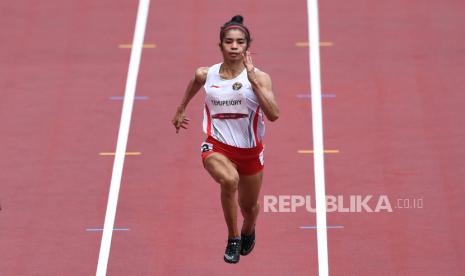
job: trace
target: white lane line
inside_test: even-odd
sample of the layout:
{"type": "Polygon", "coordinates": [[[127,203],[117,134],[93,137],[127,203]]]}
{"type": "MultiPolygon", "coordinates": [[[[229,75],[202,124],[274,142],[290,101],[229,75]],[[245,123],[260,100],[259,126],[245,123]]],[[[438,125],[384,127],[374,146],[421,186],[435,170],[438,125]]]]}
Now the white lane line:
{"type": "Polygon", "coordinates": [[[96,274],[96,276],[105,276],[106,274],[113,231],[119,192],[126,149],[129,131],[136,86],[145,32],[150,0],[140,0],[139,3],[134,35],[126,84],[121,118],[117,141],[117,145],[112,174],[108,200],[102,237],[96,274]]]}
{"type": "Polygon", "coordinates": [[[317,228],[318,267],[319,276],[328,276],[328,259],[327,236],[326,211],[325,192],[324,156],[323,135],[322,109],[321,88],[320,63],[319,31],[318,8],[318,0],[307,0],[308,25],[309,39],[309,53],[310,72],[312,100],[312,116],[313,138],[314,161],[315,183],[316,210],[317,228]]]}

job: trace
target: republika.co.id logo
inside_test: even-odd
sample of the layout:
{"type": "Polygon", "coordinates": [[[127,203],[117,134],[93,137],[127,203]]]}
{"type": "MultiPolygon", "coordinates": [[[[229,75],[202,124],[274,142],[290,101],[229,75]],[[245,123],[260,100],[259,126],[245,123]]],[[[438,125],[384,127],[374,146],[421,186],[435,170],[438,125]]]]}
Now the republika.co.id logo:
{"type": "MultiPolygon", "coordinates": [[[[414,197],[406,198],[399,198],[393,201],[386,195],[381,195],[377,196],[371,195],[351,195],[347,196],[339,195],[326,195],[326,211],[329,212],[354,213],[359,213],[364,212],[368,213],[393,212],[394,209],[423,209],[423,198],[414,197]]],[[[265,195],[263,207],[265,213],[284,213],[302,211],[316,213],[315,203],[311,196],[293,195],[265,195]]]]}

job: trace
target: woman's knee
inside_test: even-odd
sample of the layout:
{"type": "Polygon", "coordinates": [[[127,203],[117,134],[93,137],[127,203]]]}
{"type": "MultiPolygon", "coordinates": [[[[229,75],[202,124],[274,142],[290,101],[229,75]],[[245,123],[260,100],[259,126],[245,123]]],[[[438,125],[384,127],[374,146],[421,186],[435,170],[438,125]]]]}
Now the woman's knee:
{"type": "Polygon", "coordinates": [[[259,202],[254,203],[256,204],[250,204],[242,203],[238,204],[240,205],[241,212],[247,214],[253,214],[257,212],[258,212],[260,207],[259,202]]]}
{"type": "Polygon", "coordinates": [[[239,176],[238,175],[230,174],[228,175],[224,175],[218,178],[217,181],[221,186],[221,188],[223,192],[234,193],[237,191],[238,187],[239,180],[239,176]]]}

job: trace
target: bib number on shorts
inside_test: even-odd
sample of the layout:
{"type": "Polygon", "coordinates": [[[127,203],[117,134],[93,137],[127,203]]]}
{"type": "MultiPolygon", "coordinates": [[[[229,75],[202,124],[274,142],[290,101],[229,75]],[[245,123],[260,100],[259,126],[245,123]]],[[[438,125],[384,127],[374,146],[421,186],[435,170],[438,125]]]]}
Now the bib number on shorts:
{"type": "Polygon", "coordinates": [[[205,152],[212,151],[213,149],[213,144],[205,142],[203,144],[202,142],[201,148],[201,152],[205,152]]]}

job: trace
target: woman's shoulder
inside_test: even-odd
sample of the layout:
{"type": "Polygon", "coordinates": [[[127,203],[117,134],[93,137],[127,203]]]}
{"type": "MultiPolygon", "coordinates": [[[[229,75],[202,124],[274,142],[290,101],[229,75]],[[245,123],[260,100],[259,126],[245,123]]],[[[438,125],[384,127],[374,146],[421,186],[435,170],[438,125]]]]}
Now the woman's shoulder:
{"type": "Polygon", "coordinates": [[[264,81],[266,82],[271,81],[271,78],[269,74],[257,68],[255,68],[255,74],[260,81],[264,81]]]}
{"type": "Polygon", "coordinates": [[[204,83],[206,80],[210,67],[200,67],[196,69],[195,73],[195,77],[196,81],[198,81],[204,83]]]}
{"type": "Polygon", "coordinates": [[[211,71],[214,73],[218,73],[221,65],[221,63],[217,63],[219,64],[215,64],[209,67],[201,67],[197,68],[195,72],[195,76],[196,80],[200,81],[205,82],[207,78],[209,72],[211,71]]]}
{"type": "Polygon", "coordinates": [[[208,74],[208,70],[209,72],[210,67],[199,67],[195,70],[195,74],[198,75],[204,75],[208,74]]]}

